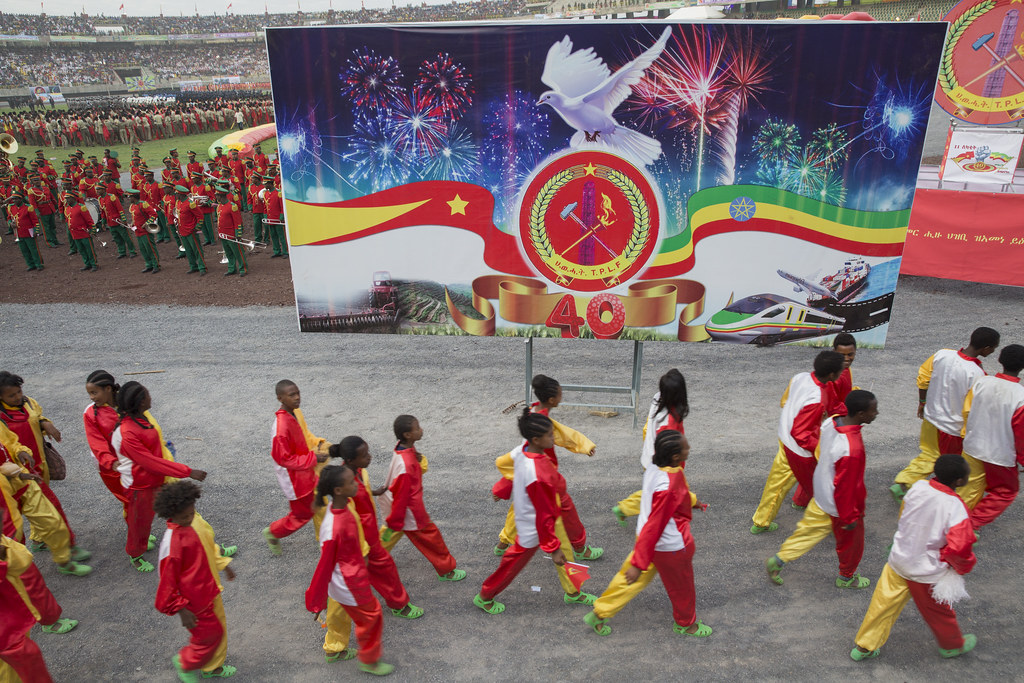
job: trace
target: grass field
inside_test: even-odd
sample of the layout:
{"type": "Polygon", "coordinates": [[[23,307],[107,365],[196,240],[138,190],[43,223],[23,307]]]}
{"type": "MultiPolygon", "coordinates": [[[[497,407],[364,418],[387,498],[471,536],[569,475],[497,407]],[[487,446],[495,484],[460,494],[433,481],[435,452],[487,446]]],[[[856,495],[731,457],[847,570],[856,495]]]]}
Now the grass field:
{"type": "MultiPolygon", "coordinates": [[[[206,160],[209,145],[224,135],[225,131],[217,132],[144,142],[138,145],[141,156],[152,170],[163,168],[162,160],[171,148],[177,148],[181,160],[187,163],[187,152],[191,150],[197,152],[197,159],[206,160]]],[[[44,148],[45,156],[55,163],[55,167],[59,169],[59,162],[67,158],[77,147],[66,148],[44,148]]],[[[109,148],[117,151],[122,165],[122,170],[127,170],[131,155],[131,145],[118,145],[109,148]]],[[[263,153],[271,157],[277,152],[277,141],[275,136],[261,143],[263,153]]],[[[94,155],[101,160],[105,146],[81,148],[87,157],[94,155]]],[[[35,157],[35,147],[23,146],[18,153],[31,159],[35,157]]]]}

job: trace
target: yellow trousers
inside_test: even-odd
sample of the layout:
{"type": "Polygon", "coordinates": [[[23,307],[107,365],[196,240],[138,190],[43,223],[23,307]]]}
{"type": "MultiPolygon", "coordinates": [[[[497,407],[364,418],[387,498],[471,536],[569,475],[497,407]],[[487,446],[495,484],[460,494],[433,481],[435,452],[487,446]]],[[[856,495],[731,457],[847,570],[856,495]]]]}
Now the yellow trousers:
{"type": "Polygon", "coordinates": [[[779,443],[778,451],[773,461],[757,508],[752,518],[753,524],[762,527],[768,527],[777,515],[783,501],[788,493],[796,483],[796,479],[790,467],[781,443],[779,443]]]}
{"type": "Polygon", "coordinates": [[[973,510],[984,495],[986,487],[986,476],[983,462],[963,452],[963,456],[969,467],[969,474],[967,483],[956,490],[957,494],[961,497],[968,508],[973,510]]]}
{"type": "Polygon", "coordinates": [[[499,534],[499,542],[503,544],[510,545],[514,542],[517,537],[517,531],[515,522],[514,507],[510,505],[506,517],[505,523],[503,528],[499,534]]]}
{"type": "Polygon", "coordinates": [[[805,554],[822,540],[832,533],[831,517],[821,509],[813,498],[806,509],[794,532],[783,543],[777,553],[778,558],[784,562],[789,562],[798,558],[805,554]]]}
{"type": "Polygon", "coordinates": [[[53,504],[47,499],[38,485],[31,481],[22,491],[20,508],[22,515],[29,520],[31,531],[31,538],[46,543],[50,550],[54,562],[62,565],[70,561],[70,534],[66,524],[53,504]]]}
{"type": "Polygon", "coordinates": [[[595,602],[593,611],[601,619],[609,619],[613,617],[638,594],[643,591],[658,573],[652,564],[645,570],[633,584],[627,584],[625,580],[625,573],[631,566],[631,560],[634,553],[631,551],[623,563],[618,572],[605,590],[595,602]]]}
{"type": "Polygon", "coordinates": [[[313,505],[313,516],[312,521],[318,548],[319,544],[320,528],[325,516],[328,506],[325,500],[325,505],[321,506],[313,505]]]}
{"type": "Polygon", "coordinates": [[[894,482],[903,485],[908,488],[918,481],[928,478],[932,474],[935,460],[939,457],[938,429],[927,420],[922,420],[920,435],[920,453],[895,477],[894,482]]]}
{"type": "Polygon", "coordinates": [[[887,640],[892,628],[910,597],[907,581],[899,575],[886,563],[876,585],[869,607],[855,638],[855,644],[870,651],[879,649],[887,640]]]}
{"type": "Polygon", "coordinates": [[[224,630],[224,634],[214,654],[208,662],[202,667],[202,671],[208,673],[213,671],[224,665],[226,659],[227,645],[227,631],[226,616],[223,605],[222,597],[219,594],[214,601],[213,608],[215,614],[224,630]]]}
{"type": "Polygon", "coordinates": [[[637,491],[617,503],[620,513],[625,516],[637,516],[640,512],[642,491],[637,491]]]}
{"type": "Polygon", "coordinates": [[[332,598],[328,598],[326,614],[326,630],[323,647],[326,654],[334,654],[346,650],[350,639],[352,623],[348,614],[340,604],[332,598]]]}

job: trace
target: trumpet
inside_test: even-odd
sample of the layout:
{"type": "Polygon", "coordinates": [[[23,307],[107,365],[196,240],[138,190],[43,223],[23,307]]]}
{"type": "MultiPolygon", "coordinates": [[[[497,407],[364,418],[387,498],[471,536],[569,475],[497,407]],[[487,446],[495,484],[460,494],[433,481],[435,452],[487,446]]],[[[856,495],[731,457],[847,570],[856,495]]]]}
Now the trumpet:
{"type": "Polygon", "coordinates": [[[242,238],[238,239],[233,239],[222,237],[224,241],[232,242],[240,245],[246,247],[249,252],[253,251],[257,248],[264,248],[268,246],[267,243],[242,238]]]}

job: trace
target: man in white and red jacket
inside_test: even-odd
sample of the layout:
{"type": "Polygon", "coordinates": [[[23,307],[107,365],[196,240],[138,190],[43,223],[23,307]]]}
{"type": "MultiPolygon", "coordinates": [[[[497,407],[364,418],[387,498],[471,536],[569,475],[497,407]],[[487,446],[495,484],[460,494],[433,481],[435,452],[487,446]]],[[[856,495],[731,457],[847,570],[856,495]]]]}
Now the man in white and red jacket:
{"type": "Polygon", "coordinates": [[[317,480],[316,465],[327,460],[327,453],[319,453],[308,443],[296,412],[301,406],[301,394],[296,384],[289,380],[281,380],[276,386],[276,394],[281,406],[276,412],[272,436],[272,456],[278,481],[289,504],[289,513],[263,530],[263,535],[273,555],[281,555],[280,539],[289,536],[313,519],[312,507],[317,480]]]}
{"type": "Polygon", "coordinates": [[[855,646],[849,655],[856,661],[877,657],[904,605],[911,597],[936,639],[943,657],[956,657],[972,650],[977,643],[974,635],[961,633],[952,603],[966,595],[960,576],[971,571],[977,561],[972,549],[976,539],[967,508],[954,489],[966,483],[969,469],[961,455],[943,454],[934,463],[934,480],[916,482],[904,497],[903,510],[888,561],[879,579],[866,614],[855,638],[855,646]]]}
{"type": "Polygon", "coordinates": [[[940,454],[949,453],[961,454],[963,447],[962,433],[964,425],[963,404],[967,393],[976,380],[986,375],[982,367],[981,359],[993,353],[1000,343],[1000,333],[990,327],[979,327],[973,331],[968,345],[958,350],[941,349],[926,360],[919,368],[917,383],[919,393],[918,418],[922,420],[920,439],[920,453],[896,477],[890,491],[898,503],[909,487],[918,480],[925,479],[931,474],[934,461],[940,454]]]}
{"type": "Polygon", "coordinates": [[[863,520],[866,497],[864,478],[866,459],[861,432],[862,425],[871,423],[878,415],[877,399],[870,391],[854,390],[847,395],[845,403],[847,415],[830,417],[822,424],[818,464],[813,476],[814,495],[795,531],[782,545],[777,554],[765,561],[770,580],[780,585],[784,582],[780,574],[783,565],[800,557],[831,533],[835,536],[840,571],[835,586],[843,588],[866,588],[871,582],[857,573],[864,547],[864,531],[863,520]]]}
{"type": "Polygon", "coordinates": [[[1021,384],[1019,375],[1024,368],[1024,346],[1013,344],[1004,348],[999,357],[1003,372],[993,376],[985,376],[976,381],[965,398],[964,409],[965,432],[963,454],[970,468],[969,480],[959,493],[971,511],[971,519],[976,529],[991,522],[1010,506],[1017,495],[1019,488],[1017,465],[1024,465],[1024,388],[1021,384]]]}
{"type": "Polygon", "coordinates": [[[791,379],[784,397],[778,427],[779,449],[773,462],[757,509],[752,518],[751,533],[756,534],[778,530],[778,524],[773,521],[786,494],[793,484],[793,478],[806,491],[813,491],[813,475],[816,464],[815,453],[819,440],[822,420],[827,416],[840,412],[836,399],[834,382],[839,378],[846,366],[843,355],[834,351],[822,351],[815,358],[813,372],[799,373],[791,379]]]}

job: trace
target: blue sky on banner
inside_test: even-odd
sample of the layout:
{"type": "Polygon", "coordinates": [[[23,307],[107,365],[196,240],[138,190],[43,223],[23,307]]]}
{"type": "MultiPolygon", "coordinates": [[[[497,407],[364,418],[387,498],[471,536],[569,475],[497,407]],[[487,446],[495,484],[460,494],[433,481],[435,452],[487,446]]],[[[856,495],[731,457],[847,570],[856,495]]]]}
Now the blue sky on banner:
{"type": "MultiPolygon", "coordinates": [[[[332,7],[336,10],[359,10],[360,0],[217,0],[200,2],[196,0],[175,1],[131,0],[50,0],[42,0],[42,7],[34,0],[0,0],[0,13],[37,13],[44,11],[50,15],[74,15],[84,11],[91,16],[119,17],[123,12],[118,8],[123,4],[125,8],[123,13],[133,16],[158,16],[162,11],[165,16],[182,15],[194,15],[198,6],[202,15],[225,14],[228,4],[232,4],[231,14],[263,14],[265,7],[271,13],[292,13],[301,8],[302,12],[323,12],[332,7]]],[[[385,8],[391,6],[391,0],[365,0],[366,8],[385,8]]],[[[398,6],[419,5],[422,1],[396,0],[398,6]]],[[[442,0],[424,0],[428,4],[447,4],[442,0]]]]}

